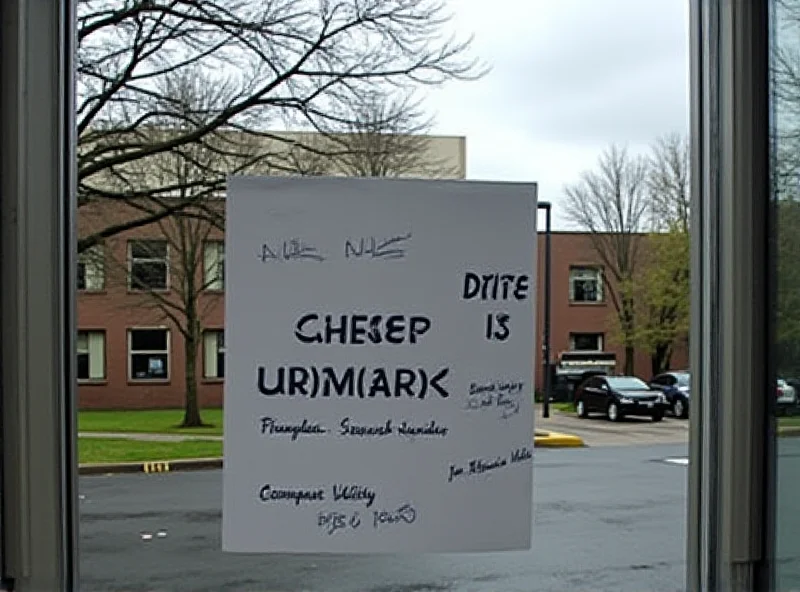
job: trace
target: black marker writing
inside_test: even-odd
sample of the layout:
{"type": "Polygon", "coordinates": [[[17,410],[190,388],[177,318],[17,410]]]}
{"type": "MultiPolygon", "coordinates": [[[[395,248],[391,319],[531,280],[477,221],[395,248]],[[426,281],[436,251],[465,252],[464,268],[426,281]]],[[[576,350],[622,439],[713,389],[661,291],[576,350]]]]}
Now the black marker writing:
{"type": "Polygon", "coordinates": [[[417,510],[409,503],[403,505],[395,511],[377,511],[373,512],[373,527],[377,528],[383,525],[407,524],[411,524],[415,522],[417,517],[417,510]]]}
{"type": "Polygon", "coordinates": [[[474,272],[467,272],[464,277],[462,298],[466,300],[472,300],[476,299],[484,301],[508,300],[513,299],[519,301],[526,299],[529,291],[529,276],[524,274],[501,273],[493,273],[480,275],[474,272]]]}
{"type": "Polygon", "coordinates": [[[342,315],[322,314],[315,312],[310,312],[300,316],[295,325],[295,336],[300,342],[308,344],[373,345],[383,344],[396,345],[407,343],[415,345],[431,326],[431,319],[422,315],[404,315],[360,314],[342,315]]]}
{"type": "Polygon", "coordinates": [[[303,260],[324,261],[325,257],[318,252],[317,248],[297,238],[282,241],[280,248],[274,248],[265,242],[261,246],[261,251],[258,257],[262,262],[271,261],[282,261],[303,260]]]}
{"type": "Polygon", "coordinates": [[[373,489],[366,486],[354,484],[348,485],[337,484],[332,486],[333,501],[341,501],[364,502],[367,508],[372,506],[376,497],[376,493],[373,489]]]}
{"type": "Polygon", "coordinates": [[[299,505],[306,502],[321,502],[325,500],[325,493],[323,489],[304,489],[300,488],[292,489],[287,488],[283,489],[274,488],[269,484],[264,484],[259,491],[259,499],[263,502],[286,501],[299,505]]]}
{"type": "Polygon", "coordinates": [[[310,422],[305,418],[299,423],[280,423],[273,418],[264,416],[260,418],[260,428],[261,434],[278,435],[289,435],[292,441],[297,440],[300,435],[322,435],[327,433],[327,429],[316,422],[310,422]]]}
{"type": "Polygon", "coordinates": [[[329,397],[333,394],[363,399],[380,397],[387,398],[408,397],[423,400],[431,393],[445,399],[450,396],[446,384],[450,368],[441,368],[433,373],[421,368],[414,369],[404,368],[389,369],[385,368],[350,367],[343,369],[338,369],[328,366],[320,368],[313,366],[279,366],[273,370],[271,379],[267,367],[261,366],[257,367],[256,388],[264,396],[294,396],[299,395],[311,398],[329,397]]]}
{"type": "Polygon", "coordinates": [[[351,239],[346,240],[344,248],[345,258],[361,258],[365,256],[369,256],[374,259],[381,259],[385,260],[396,259],[401,259],[405,257],[406,251],[404,247],[406,242],[412,237],[410,232],[403,235],[392,236],[387,238],[379,239],[373,236],[363,237],[355,241],[351,239]]]}
{"type": "Polygon", "coordinates": [[[331,511],[327,512],[319,512],[317,518],[317,523],[318,527],[322,528],[327,535],[332,535],[341,530],[348,529],[358,529],[361,525],[362,521],[359,512],[347,513],[336,511],[331,511]]]}

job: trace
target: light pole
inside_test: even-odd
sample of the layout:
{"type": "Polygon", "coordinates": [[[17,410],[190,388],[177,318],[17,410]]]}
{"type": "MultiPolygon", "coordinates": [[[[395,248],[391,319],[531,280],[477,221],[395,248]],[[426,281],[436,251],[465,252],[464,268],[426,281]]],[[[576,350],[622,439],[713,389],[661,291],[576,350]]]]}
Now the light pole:
{"type": "Polygon", "coordinates": [[[544,322],[543,335],[544,379],[544,385],[543,418],[549,418],[549,405],[551,397],[551,371],[550,348],[551,314],[551,204],[548,202],[538,202],[537,208],[545,211],[545,251],[544,274],[544,322]]]}

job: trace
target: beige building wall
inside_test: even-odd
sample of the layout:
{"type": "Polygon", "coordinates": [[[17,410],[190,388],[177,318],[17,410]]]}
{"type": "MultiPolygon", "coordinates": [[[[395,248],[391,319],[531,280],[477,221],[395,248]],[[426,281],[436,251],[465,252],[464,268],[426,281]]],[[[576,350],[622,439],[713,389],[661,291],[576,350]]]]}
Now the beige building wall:
{"type": "MultiPolygon", "coordinates": [[[[313,132],[266,132],[260,137],[246,136],[239,132],[223,131],[209,136],[205,141],[220,148],[218,152],[236,156],[222,156],[194,145],[182,147],[180,151],[191,156],[201,167],[186,167],[186,159],[174,153],[166,152],[117,166],[112,173],[106,169],[81,181],[85,188],[95,194],[109,192],[123,195],[128,191],[156,190],[156,197],[177,196],[178,191],[162,193],[161,188],[188,185],[203,178],[223,179],[230,174],[285,175],[383,176],[422,178],[466,179],[466,138],[462,136],[402,135],[361,133],[327,135],[313,132]]],[[[78,148],[85,162],[97,144],[83,142],[78,148]]],[[[169,132],[154,129],[153,134],[169,139],[169,132]]]]}

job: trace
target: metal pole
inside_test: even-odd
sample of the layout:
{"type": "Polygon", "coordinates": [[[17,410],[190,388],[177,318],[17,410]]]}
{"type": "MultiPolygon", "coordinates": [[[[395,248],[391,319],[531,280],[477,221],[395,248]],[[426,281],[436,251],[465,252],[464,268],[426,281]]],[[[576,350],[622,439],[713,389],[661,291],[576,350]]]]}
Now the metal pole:
{"type": "Polygon", "coordinates": [[[549,418],[549,406],[551,398],[551,363],[550,346],[551,324],[551,204],[548,202],[539,202],[537,208],[545,210],[545,248],[544,291],[544,323],[543,334],[544,378],[544,387],[543,418],[549,418]]]}

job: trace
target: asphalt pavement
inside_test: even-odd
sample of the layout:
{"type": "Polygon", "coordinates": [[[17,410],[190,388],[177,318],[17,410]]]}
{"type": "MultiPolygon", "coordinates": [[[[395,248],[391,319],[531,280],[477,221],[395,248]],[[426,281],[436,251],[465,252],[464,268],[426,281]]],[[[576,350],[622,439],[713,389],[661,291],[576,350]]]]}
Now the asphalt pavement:
{"type": "Polygon", "coordinates": [[[219,471],[81,477],[81,589],[85,592],[554,592],[559,591],[670,592],[684,589],[685,518],[687,467],[681,462],[688,453],[684,444],[546,450],[536,449],[534,465],[534,543],[531,552],[455,555],[322,556],[318,555],[231,555],[220,552],[221,475],[219,471]]]}
{"type": "Polygon", "coordinates": [[[611,422],[601,415],[593,415],[585,419],[578,418],[575,413],[565,413],[553,409],[547,419],[543,418],[541,406],[537,405],[536,409],[535,426],[537,430],[549,430],[577,435],[582,439],[587,446],[615,446],[653,444],[676,444],[688,442],[689,422],[668,416],[661,422],[654,422],[648,417],[625,417],[618,423],[611,422]]]}

